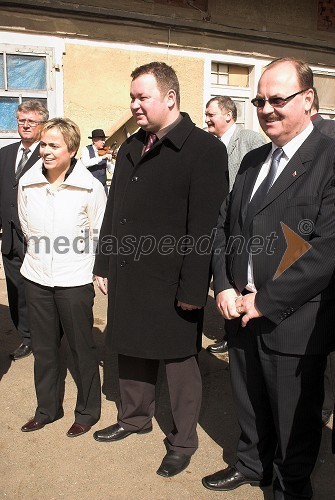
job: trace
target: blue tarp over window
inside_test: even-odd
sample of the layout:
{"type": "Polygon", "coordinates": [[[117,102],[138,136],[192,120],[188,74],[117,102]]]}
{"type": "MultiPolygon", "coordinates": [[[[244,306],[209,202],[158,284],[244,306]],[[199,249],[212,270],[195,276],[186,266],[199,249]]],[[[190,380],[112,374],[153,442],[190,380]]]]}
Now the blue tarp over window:
{"type": "Polygon", "coordinates": [[[8,88],[11,90],[19,89],[36,90],[46,90],[46,60],[44,57],[15,55],[7,55],[7,68],[8,88]]]}
{"type": "MultiPolygon", "coordinates": [[[[31,91],[40,91],[47,90],[46,71],[46,58],[42,56],[21,55],[11,54],[6,54],[7,84],[7,89],[5,89],[4,64],[4,54],[0,53],[0,91],[3,89],[0,96],[0,132],[13,131],[17,131],[16,112],[19,101],[19,92],[17,97],[6,97],[6,92],[9,91],[16,94],[16,91],[25,91],[26,95],[31,91]]],[[[47,98],[37,98],[47,105],[47,98]]],[[[35,97],[22,97],[22,101],[35,97]]]]}
{"type": "Polygon", "coordinates": [[[6,98],[0,97],[0,131],[7,131],[16,130],[17,128],[16,116],[16,112],[19,102],[19,98],[6,98]]]}

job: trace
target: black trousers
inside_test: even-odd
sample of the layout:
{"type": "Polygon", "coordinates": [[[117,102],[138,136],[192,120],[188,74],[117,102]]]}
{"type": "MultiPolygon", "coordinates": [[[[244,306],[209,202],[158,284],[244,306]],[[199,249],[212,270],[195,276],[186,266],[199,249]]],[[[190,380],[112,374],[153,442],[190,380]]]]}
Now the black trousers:
{"type": "Polygon", "coordinates": [[[93,315],[94,289],[93,284],[75,287],[46,287],[26,280],[26,292],[32,340],[32,348],[35,360],[34,367],[35,386],[37,399],[37,406],[35,417],[39,422],[51,422],[63,416],[60,373],[60,342],[62,329],[67,338],[73,356],[74,368],[74,377],[77,388],[77,398],[75,410],[75,422],[92,425],[99,421],[101,409],[101,392],[98,362],[92,333],[93,323],[93,315]]]}
{"type": "Polygon", "coordinates": [[[10,253],[2,256],[6,280],[8,300],[11,318],[16,328],[22,339],[22,344],[29,346],[31,345],[31,338],[28,320],[28,314],[25,291],[25,281],[20,272],[24,257],[25,249],[25,245],[23,240],[16,230],[13,224],[12,226],[12,247],[10,253]]]}
{"type": "MultiPolygon", "coordinates": [[[[234,398],[237,406],[237,414],[241,432],[237,451],[238,461],[236,465],[237,469],[248,477],[254,479],[271,478],[274,467],[277,477],[274,483],[274,496],[276,500],[312,499],[312,492],[310,477],[317,459],[321,438],[321,413],[324,394],[323,386],[326,355],[304,356],[283,355],[268,349],[253,326],[239,329],[235,336],[228,338],[231,345],[229,350],[231,378],[234,398]]],[[[258,320],[250,322],[256,324],[258,320]]]]}
{"type": "MultiPolygon", "coordinates": [[[[166,442],[169,450],[178,451],[187,455],[192,455],[198,447],[198,439],[196,429],[200,411],[202,392],[202,381],[196,357],[192,356],[187,358],[172,360],[164,360],[170,397],[174,427],[167,436],[166,442]]],[[[121,399],[118,411],[118,422],[125,430],[134,431],[150,427],[155,410],[155,389],[159,364],[159,360],[155,360],[119,355],[119,378],[121,399]]]]}

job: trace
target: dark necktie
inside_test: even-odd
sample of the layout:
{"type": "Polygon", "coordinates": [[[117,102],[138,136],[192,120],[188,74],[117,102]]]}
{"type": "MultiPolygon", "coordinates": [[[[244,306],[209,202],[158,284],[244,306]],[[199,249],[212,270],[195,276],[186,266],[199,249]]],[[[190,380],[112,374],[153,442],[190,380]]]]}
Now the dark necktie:
{"type": "Polygon", "coordinates": [[[245,244],[239,260],[239,265],[234,276],[235,283],[241,292],[247,283],[247,274],[249,258],[249,249],[247,248],[247,244],[253,235],[253,218],[263,204],[266,196],[275,181],[279,165],[280,160],[283,154],[283,150],[281,148],[277,148],[272,155],[271,163],[269,171],[267,175],[254,194],[248,205],[242,231],[245,244]]]}
{"type": "Polygon", "coordinates": [[[28,160],[28,155],[30,151],[29,147],[28,149],[22,148],[23,150],[22,157],[17,167],[15,175],[16,176],[16,180],[18,180],[22,171],[26,164],[28,160]]]}
{"type": "Polygon", "coordinates": [[[268,174],[258,188],[254,195],[250,201],[248,206],[246,220],[250,212],[255,213],[263,202],[268,192],[272,186],[275,180],[281,158],[283,154],[283,150],[281,148],[277,148],[273,153],[272,156],[270,168],[268,174]]]}
{"type": "Polygon", "coordinates": [[[144,154],[151,149],[151,148],[157,139],[157,137],[155,134],[151,133],[147,133],[146,141],[146,145],[144,150],[143,153],[144,154]]]}

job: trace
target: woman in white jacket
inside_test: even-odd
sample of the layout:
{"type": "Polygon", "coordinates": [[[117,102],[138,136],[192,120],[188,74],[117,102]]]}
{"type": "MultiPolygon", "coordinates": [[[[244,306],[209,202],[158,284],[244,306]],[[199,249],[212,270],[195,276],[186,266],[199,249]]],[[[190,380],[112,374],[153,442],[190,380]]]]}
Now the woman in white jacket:
{"type": "Polygon", "coordinates": [[[63,416],[60,373],[60,349],[61,331],[66,335],[72,352],[75,370],[74,376],[77,388],[77,398],[74,423],[68,431],[66,436],[75,437],[88,431],[100,418],[101,394],[99,370],[92,333],[94,292],[92,278],[95,244],[97,240],[106,204],[106,197],[102,184],[92,176],[82,164],[74,158],[80,143],[80,132],[78,126],[69,119],[55,118],[45,123],[41,132],[40,153],[41,159],[20,179],[18,201],[20,222],[27,242],[27,250],[21,271],[26,280],[26,292],[32,340],[32,348],[35,360],[34,370],[37,407],[34,417],[20,429],[24,432],[36,431],[63,416]]]}

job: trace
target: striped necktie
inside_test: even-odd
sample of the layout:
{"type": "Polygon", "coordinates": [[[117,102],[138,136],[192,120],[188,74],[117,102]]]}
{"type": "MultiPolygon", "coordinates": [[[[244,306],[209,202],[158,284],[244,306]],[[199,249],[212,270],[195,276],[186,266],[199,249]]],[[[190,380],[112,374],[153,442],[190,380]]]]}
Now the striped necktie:
{"type": "Polygon", "coordinates": [[[147,133],[146,141],[146,145],[144,150],[143,153],[144,154],[150,150],[153,145],[156,141],[157,140],[157,136],[155,134],[148,132],[150,133],[147,133]]]}
{"type": "Polygon", "coordinates": [[[23,151],[21,160],[20,161],[18,165],[15,173],[16,179],[17,180],[19,179],[20,175],[26,164],[29,158],[28,157],[30,150],[29,148],[22,148],[23,151]]]}

